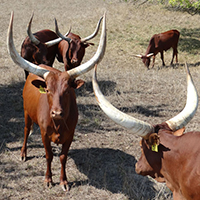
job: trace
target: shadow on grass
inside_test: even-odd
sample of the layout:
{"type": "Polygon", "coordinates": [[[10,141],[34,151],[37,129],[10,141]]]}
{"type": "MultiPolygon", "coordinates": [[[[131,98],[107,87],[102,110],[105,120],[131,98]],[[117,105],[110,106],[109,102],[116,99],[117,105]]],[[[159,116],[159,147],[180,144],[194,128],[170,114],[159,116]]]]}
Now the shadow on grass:
{"type": "MultiPolygon", "coordinates": [[[[99,86],[102,92],[105,96],[110,95],[115,92],[116,83],[111,81],[98,81],[99,86]]],[[[89,95],[89,94],[93,94],[93,90],[92,83],[90,80],[89,82],[85,82],[85,83],[82,87],[77,90],[76,91],[77,98],[78,96],[85,97],[89,95]]]]}
{"type": "Polygon", "coordinates": [[[76,165],[80,172],[84,173],[88,177],[88,181],[80,182],[73,183],[73,187],[76,187],[80,185],[88,184],[93,186],[99,189],[104,189],[108,190],[113,193],[122,193],[126,195],[130,199],[152,199],[156,196],[156,192],[154,186],[154,184],[149,178],[138,175],[135,172],[135,166],[136,160],[133,156],[123,152],[123,151],[106,148],[92,148],[88,149],[77,149],[69,151],[69,156],[74,160],[76,165]]]}

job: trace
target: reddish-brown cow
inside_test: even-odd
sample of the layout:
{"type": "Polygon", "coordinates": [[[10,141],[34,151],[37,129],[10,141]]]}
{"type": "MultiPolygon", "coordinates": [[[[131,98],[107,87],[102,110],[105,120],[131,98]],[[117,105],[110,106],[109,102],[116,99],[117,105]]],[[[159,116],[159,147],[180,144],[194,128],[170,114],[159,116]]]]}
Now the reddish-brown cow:
{"type": "MultiPolygon", "coordinates": [[[[94,32],[94,33],[87,37],[82,39],[79,36],[69,32],[65,34],[65,36],[62,35],[62,38],[58,38],[57,34],[52,31],[48,30],[42,30],[33,34],[32,34],[31,30],[31,26],[33,15],[29,23],[27,32],[28,36],[24,41],[21,48],[21,56],[27,60],[33,63],[38,65],[40,64],[44,64],[52,67],[54,61],[56,56],[58,61],[64,63],[65,71],[69,70],[80,65],[85,53],[85,49],[91,44],[86,42],[90,40],[96,36],[99,30],[100,25],[102,18],[100,19],[94,32]]],[[[26,79],[29,73],[25,70],[26,79]]],[[[56,24],[56,30],[58,30],[57,23],[56,24]]]]}
{"type": "Polygon", "coordinates": [[[104,14],[101,37],[97,51],[93,57],[87,62],[71,70],[62,72],[54,68],[42,64],[38,66],[20,57],[15,48],[13,41],[13,35],[12,31],[13,27],[13,14],[12,12],[8,33],[8,50],[10,55],[14,62],[24,69],[30,72],[25,84],[23,92],[25,122],[24,135],[24,142],[21,151],[21,156],[22,160],[26,160],[27,154],[27,140],[33,123],[39,124],[43,143],[46,151],[47,169],[45,179],[47,185],[52,184],[52,179],[51,164],[53,157],[51,142],[58,144],[62,144],[62,150],[60,156],[61,168],[60,183],[64,190],[68,189],[67,179],[65,169],[68,151],[73,138],[74,132],[78,117],[78,111],[76,101],[75,93],[74,89],[79,88],[84,82],[81,80],[75,80],[75,78],[93,68],[96,63],[100,62],[104,55],[106,44],[106,20],[104,14]]]}
{"type": "Polygon", "coordinates": [[[90,45],[95,45],[92,43],[88,43],[88,41],[95,37],[97,35],[100,25],[102,18],[101,18],[97,24],[96,28],[93,34],[85,38],[80,39],[82,38],[80,36],[70,32],[67,36],[67,37],[61,34],[58,29],[57,22],[55,19],[56,31],[56,32],[59,37],[63,39],[58,45],[57,60],[64,63],[64,66],[66,71],[71,69],[80,65],[85,54],[85,49],[90,45]],[[69,40],[70,37],[71,40],[70,43],[65,40],[69,40]]]}
{"type": "Polygon", "coordinates": [[[155,60],[155,56],[160,52],[162,63],[163,67],[164,65],[165,67],[164,56],[163,52],[169,50],[167,49],[173,48],[173,53],[171,63],[172,66],[173,62],[174,56],[176,56],[176,64],[178,61],[178,51],[177,49],[180,32],[176,30],[169,30],[169,31],[158,34],[153,35],[150,41],[146,51],[145,55],[137,55],[135,56],[141,58],[146,67],[149,69],[150,63],[150,59],[153,55],[153,59],[152,68],[154,67],[155,60]]]}
{"type": "MultiPolygon", "coordinates": [[[[21,48],[21,56],[25,59],[37,65],[42,64],[44,64],[52,67],[54,61],[57,53],[58,45],[58,44],[61,40],[62,39],[58,37],[56,33],[52,31],[47,29],[39,31],[33,34],[32,35],[31,29],[31,25],[33,17],[34,16],[32,16],[29,23],[27,31],[28,35],[23,42],[21,48]]],[[[27,79],[27,77],[29,73],[25,69],[25,75],[27,79]]],[[[70,42],[69,38],[67,42],[70,42]]]]}
{"type": "Polygon", "coordinates": [[[198,102],[198,97],[197,92],[188,69],[187,70],[187,82],[188,88],[186,105],[182,112],[173,118],[163,123],[154,126],[130,116],[118,110],[108,102],[100,91],[96,78],[96,69],[93,78],[93,87],[96,98],[99,105],[108,117],[118,124],[128,129],[135,134],[142,137],[141,144],[142,155],[135,167],[136,173],[140,174],[144,176],[148,175],[160,182],[166,182],[167,185],[173,193],[174,200],[199,200],[200,194],[200,145],[199,147],[200,139],[200,132],[190,132],[183,134],[184,128],[183,128],[192,118],[197,110],[198,102]]]}

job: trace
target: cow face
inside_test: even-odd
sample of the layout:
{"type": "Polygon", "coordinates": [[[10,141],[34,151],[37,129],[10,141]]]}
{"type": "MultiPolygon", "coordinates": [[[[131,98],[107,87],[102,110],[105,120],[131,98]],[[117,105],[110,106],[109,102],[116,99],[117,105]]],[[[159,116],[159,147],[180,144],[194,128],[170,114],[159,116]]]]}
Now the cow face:
{"type": "Polygon", "coordinates": [[[70,101],[74,94],[74,89],[78,89],[80,87],[84,84],[84,81],[80,80],[75,80],[71,78],[67,72],[58,73],[50,72],[46,78],[45,81],[36,80],[32,82],[36,87],[38,87],[41,93],[45,93],[47,96],[50,112],[50,117],[56,120],[57,119],[62,119],[62,118],[66,119],[69,113],[70,107],[70,101]]]}
{"type": "Polygon", "coordinates": [[[89,45],[93,45],[93,43],[82,42],[80,37],[79,36],[72,33],[71,33],[67,36],[72,39],[70,43],[69,49],[68,52],[65,52],[69,55],[66,55],[66,58],[68,58],[68,61],[69,69],[76,67],[81,63],[83,58],[85,54],[85,50],[89,45]]]}
{"type": "Polygon", "coordinates": [[[143,138],[140,142],[141,152],[142,154],[139,160],[136,164],[135,169],[136,173],[144,176],[149,175],[153,178],[157,178],[161,176],[160,174],[161,164],[161,158],[162,156],[160,151],[159,150],[159,142],[160,144],[159,136],[155,133],[151,134],[146,138],[143,138]]]}
{"type": "Polygon", "coordinates": [[[142,61],[147,68],[149,69],[150,64],[150,60],[151,61],[149,57],[145,56],[142,56],[142,61]]]}

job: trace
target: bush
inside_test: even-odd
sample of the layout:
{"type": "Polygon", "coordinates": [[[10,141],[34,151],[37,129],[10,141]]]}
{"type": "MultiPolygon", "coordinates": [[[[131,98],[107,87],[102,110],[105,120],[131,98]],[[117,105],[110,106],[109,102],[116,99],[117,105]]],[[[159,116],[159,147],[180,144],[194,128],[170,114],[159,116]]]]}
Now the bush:
{"type": "Polygon", "coordinates": [[[198,13],[199,15],[200,11],[200,0],[169,0],[168,2],[170,6],[173,6],[171,7],[175,8],[185,11],[189,12],[191,14],[196,14],[198,13]]]}

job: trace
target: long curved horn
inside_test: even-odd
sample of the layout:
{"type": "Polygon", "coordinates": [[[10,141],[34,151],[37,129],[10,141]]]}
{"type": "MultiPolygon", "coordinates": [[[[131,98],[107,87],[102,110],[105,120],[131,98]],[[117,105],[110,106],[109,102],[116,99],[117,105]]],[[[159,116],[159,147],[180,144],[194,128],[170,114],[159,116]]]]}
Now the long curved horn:
{"type": "Polygon", "coordinates": [[[174,131],[179,129],[185,126],[193,117],[196,112],[198,105],[198,96],[197,91],[193,82],[192,77],[191,75],[188,67],[186,63],[185,65],[187,74],[187,99],[186,104],[184,108],[179,114],[167,121],[166,122],[171,129],[172,130],[174,131]]]}
{"type": "Polygon", "coordinates": [[[34,14],[32,14],[32,16],[29,22],[27,30],[27,33],[32,43],[34,43],[36,45],[40,44],[40,41],[35,37],[31,31],[31,25],[34,14]]]}
{"type": "Polygon", "coordinates": [[[58,28],[57,21],[55,17],[55,25],[56,33],[58,36],[59,37],[64,40],[66,40],[69,44],[71,41],[71,39],[67,37],[71,30],[71,26],[69,30],[65,35],[65,36],[61,34],[58,28]]]}
{"type": "Polygon", "coordinates": [[[72,40],[66,36],[70,35],[69,34],[71,30],[71,26],[68,32],[64,35],[61,34],[58,29],[57,22],[55,18],[55,23],[56,31],[58,31],[58,32],[55,33],[60,37],[58,38],[57,39],[46,42],[45,45],[48,47],[50,47],[54,45],[59,43],[63,39],[69,42],[72,40]]]}
{"type": "Polygon", "coordinates": [[[95,31],[90,35],[82,39],[81,40],[82,43],[86,42],[94,38],[98,33],[101,21],[103,17],[101,17],[97,24],[95,31]]]}
{"type": "Polygon", "coordinates": [[[132,55],[135,57],[142,58],[142,55],[132,55]]]}
{"type": "Polygon", "coordinates": [[[29,72],[37,75],[44,78],[48,75],[49,71],[30,62],[22,58],[18,53],[14,45],[13,40],[13,22],[14,12],[12,12],[11,15],[11,17],[8,29],[7,38],[7,45],[8,51],[13,61],[18,65],[25,70],[29,71],[29,72]]]}
{"type": "Polygon", "coordinates": [[[79,66],[70,70],[68,70],[68,72],[70,76],[75,78],[87,72],[92,69],[95,65],[96,64],[98,64],[102,59],[104,55],[106,47],[106,14],[104,14],[103,21],[102,30],[99,45],[97,50],[94,56],[88,61],[86,63],[82,64],[79,66]]]}
{"type": "Polygon", "coordinates": [[[145,137],[146,135],[154,132],[154,127],[151,125],[147,123],[137,119],[133,117],[122,112],[116,108],[108,102],[101,92],[97,82],[96,74],[97,66],[96,64],[95,68],[92,81],[94,93],[97,101],[99,105],[106,115],[110,118],[116,123],[122,126],[127,129],[128,129],[135,134],[139,136],[145,137]]]}

